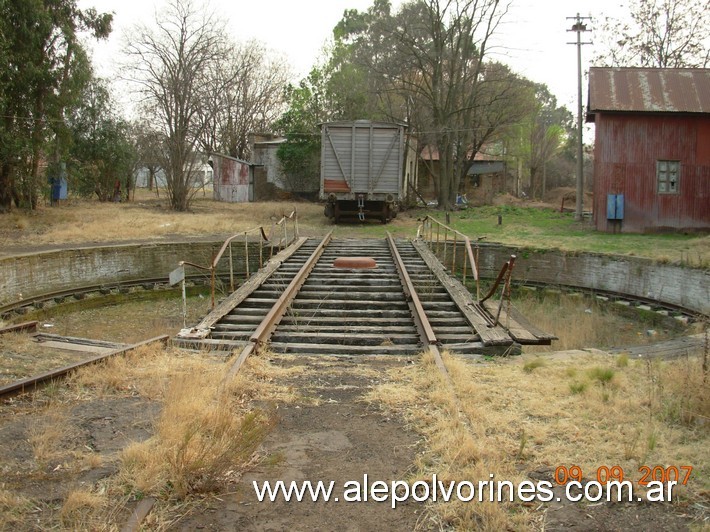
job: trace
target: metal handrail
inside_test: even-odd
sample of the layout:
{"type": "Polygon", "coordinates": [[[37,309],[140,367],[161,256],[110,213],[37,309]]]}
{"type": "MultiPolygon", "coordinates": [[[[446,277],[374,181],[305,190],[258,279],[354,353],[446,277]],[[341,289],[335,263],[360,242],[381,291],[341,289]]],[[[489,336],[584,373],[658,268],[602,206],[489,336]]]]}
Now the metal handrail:
{"type": "Polygon", "coordinates": [[[423,238],[435,254],[434,248],[438,251],[440,247],[441,228],[444,230],[443,240],[444,244],[444,261],[446,257],[446,249],[448,241],[448,233],[451,232],[454,238],[453,249],[451,264],[451,273],[456,276],[456,251],[459,237],[464,244],[464,258],[461,272],[464,285],[469,267],[473,278],[476,284],[476,300],[480,299],[480,284],[478,266],[478,259],[479,247],[475,245],[476,253],[474,257],[473,248],[469,237],[461,232],[452,228],[428,215],[427,214],[418,227],[416,238],[419,239],[423,238]],[[434,244],[434,225],[436,225],[436,244],[434,244]],[[428,240],[426,237],[428,232],[428,240]]]}
{"type": "Polygon", "coordinates": [[[472,245],[468,236],[427,215],[418,227],[416,238],[424,241],[436,256],[443,244],[443,257],[439,258],[446,267],[447,255],[447,249],[449,242],[449,233],[453,234],[453,247],[450,272],[455,276],[457,272],[456,253],[459,238],[464,244],[464,252],[463,263],[461,271],[464,285],[465,285],[467,272],[469,266],[476,285],[476,300],[479,305],[493,296],[502,284],[500,300],[496,314],[493,318],[492,325],[496,326],[499,322],[503,304],[505,300],[510,308],[512,271],[516,259],[516,255],[511,255],[510,259],[504,263],[493,285],[485,296],[481,298],[478,262],[479,247],[475,245],[476,253],[474,257],[472,245]]]}
{"type": "Polygon", "coordinates": [[[269,259],[273,257],[274,245],[274,234],[277,227],[282,226],[283,234],[279,237],[278,244],[279,250],[287,246],[292,242],[299,238],[298,217],[296,208],[289,215],[283,214],[280,220],[271,225],[268,237],[263,226],[254,227],[235,234],[227,238],[208,266],[204,266],[185,261],[180,261],[179,266],[190,266],[201,270],[210,272],[211,280],[211,307],[215,309],[215,298],[216,270],[221,260],[228,250],[229,254],[230,288],[234,292],[234,267],[232,249],[232,243],[239,238],[244,238],[244,250],[245,272],[247,277],[251,276],[249,260],[249,235],[256,233],[259,239],[259,268],[263,267],[263,249],[265,244],[271,244],[269,259]],[[292,236],[289,240],[288,222],[293,221],[292,236]]]}

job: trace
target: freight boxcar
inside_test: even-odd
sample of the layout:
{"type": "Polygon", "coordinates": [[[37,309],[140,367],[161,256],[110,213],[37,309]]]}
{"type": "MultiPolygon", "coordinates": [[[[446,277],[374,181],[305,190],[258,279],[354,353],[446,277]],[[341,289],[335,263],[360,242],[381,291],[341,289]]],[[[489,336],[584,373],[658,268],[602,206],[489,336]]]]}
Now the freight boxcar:
{"type": "Polygon", "coordinates": [[[359,120],[353,121],[322,123],[320,198],[326,201],[325,215],[337,223],[344,217],[352,217],[363,221],[370,218],[380,219],[384,224],[395,217],[400,203],[404,201],[406,194],[406,185],[403,175],[406,124],[393,123],[359,120]]]}

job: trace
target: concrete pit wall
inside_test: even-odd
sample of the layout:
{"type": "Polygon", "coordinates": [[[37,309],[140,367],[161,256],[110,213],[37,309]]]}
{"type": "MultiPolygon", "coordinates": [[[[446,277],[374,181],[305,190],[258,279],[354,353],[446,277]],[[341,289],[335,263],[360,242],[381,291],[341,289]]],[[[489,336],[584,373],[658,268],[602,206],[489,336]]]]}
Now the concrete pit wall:
{"type": "MultiPolygon", "coordinates": [[[[649,299],[688,310],[694,313],[710,315],[710,271],[669,264],[663,264],[644,258],[577,252],[564,252],[553,250],[538,250],[517,248],[495,244],[480,244],[479,267],[481,278],[495,278],[503,264],[514,254],[516,258],[512,280],[519,282],[527,282],[617,293],[632,298],[649,299]]],[[[456,251],[457,269],[462,267],[464,246],[459,244],[456,251]]],[[[446,254],[445,264],[450,268],[453,255],[451,245],[446,254]]],[[[443,257],[442,248],[438,256],[443,257]]]]}
{"type": "MultiPolygon", "coordinates": [[[[207,267],[222,246],[221,242],[193,242],[136,244],[101,247],[87,247],[66,249],[0,258],[0,307],[19,303],[23,300],[60,291],[79,290],[83,288],[101,285],[111,287],[136,280],[162,278],[167,283],[169,273],[177,267],[180,261],[186,261],[207,267]]],[[[245,270],[245,244],[235,242],[232,247],[233,267],[236,275],[242,275],[245,270]]],[[[249,243],[250,272],[255,272],[259,267],[259,243],[249,243]]],[[[217,271],[217,275],[229,275],[229,251],[223,255],[217,271]]],[[[208,280],[210,273],[186,266],[186,275],[197,274],[208,280]]],[[[269,259],[269,251],[264,247],[264,261],[269,259]]]]}
{"type": "MultiPolygon", "coordinates": [[[[650,299],[684,308],[695,313],[710,314],[710,271],[657,263],[643,258],[583,253],[519,249],[495,244],[485,244],[480,247],[480,268],[482,277],[494,277],[511,254],[517,255],[513,280],[620,293],[632,298],[650,299]]],[[[187,261],[207,266],[221,246],[221,242],[181,242],[122,245],[103,247],[86,247],[0,258],[0,306],[17,303],[25,299],[64,290],[78,290],[84,287],[100,285],[111,286],[139,279],[163,278],[167,281],[169,272],[176,268],[180,261],[187,261]]],[[[244,245],[233,245],[233,259],[235,272],[244,272],[244,245]]],[[[250,244],[250,271],[258,269],[258,244],[250,244]]],[[[228,274],[228,257],[224,256],[218,273],[228,274]]],[[[463,262],[463,246],[457,246],[456,263],[463,262]]],[[[453,251],[449,245],[446,264],[450,267],[453,251]]],[[[264,260],[268,260],[268,252],[264,249],[264,260]]]]}

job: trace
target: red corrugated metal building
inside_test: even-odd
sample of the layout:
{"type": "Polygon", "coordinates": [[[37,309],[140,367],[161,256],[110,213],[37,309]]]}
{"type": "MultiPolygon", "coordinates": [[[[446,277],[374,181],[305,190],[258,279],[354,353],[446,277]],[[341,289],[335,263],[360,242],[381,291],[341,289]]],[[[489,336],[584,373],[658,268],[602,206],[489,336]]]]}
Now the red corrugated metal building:
{"type": "Polygon", "coordinates": [[[594,221],[598,230],[614,232],[644,232],[689,229],[693,230],[710,229],[710,69],[607,68],[591,67],[589,74],[589,96],[587,122],[595,123],[594,174],[594,221]]]}

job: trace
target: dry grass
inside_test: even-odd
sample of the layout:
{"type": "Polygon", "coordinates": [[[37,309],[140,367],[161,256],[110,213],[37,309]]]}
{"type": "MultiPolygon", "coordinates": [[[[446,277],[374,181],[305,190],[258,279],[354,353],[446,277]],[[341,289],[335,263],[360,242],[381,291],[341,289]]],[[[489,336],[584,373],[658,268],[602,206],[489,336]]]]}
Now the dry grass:
{"type": "Polygon", "coordinates": [[[524,352],[548,352],[592,347],[605,348],[652,343],[667,339],[678,333],[675,328],[667,328],[644,322],[641,314],[635,319],[621,315],[614,307],[613,303],[603,303],[586,296],[576,296],[541,292],[543,293],[523,294],[515,299],[514,304],[528,320],[537,327],[558,337],[551,346],[525,346],[524,352]],[[646,332],[652,328],[657,334],[650,337],[646,332]]]}
{"type": "Polygon", "coordinates": [[[95,520],[94,516],[102,511],[107,505],[107,498],[105,494],[96,493],[85,489],[79,489],[71,492],[66,498],[59,512],[59,517],[62,525],[68,529],[75,530],[82,530],[95,529],[97,524],[95,520]]]}
{"type": "Polygon", "coordinates": [[[211,490],[227,477],[242,470],[251,460],[269,427],[269,422],[265,415],[254,412],[244,413],[235,409],[234,401],[227,395],[222,395],[214,385],[214,375],[183,375],[173,379],[166,393],[163,410],[156,426],[156,434],[147,441],[133,444],[121,453],[121,481],[131,492],[181,500],[191,494],[207,492],[211,490]]]}
{"type": "MultiPolygon", "coordinates": [[[[146,346],[121,356],[112,358],[101,364],[79,370],[61,387],[49,394],[46,389],[36,395],[35,400],[46,407],[32,416],[29,439],[41,474],[63,475],[67,482],[67,494],[60,506],[37,515],[38,523],[76,530],[113,528],[125,519],[125,507],[130,501],[150,495],[159,500],[149,519],[152,528],[167,529],[176,515],[195,505],[202,495],[236,478],[246,466],[262,457],[256,451],[272,422],[270,414],[263,412],[255,405],[273,401],[294,401],[297,397],[293,389],[280,383],[290,374],[304,371],[304,365],[284,368],[273,365],[266,357],[255,357],[247,361],[237,378],[223,387],[218,386],[228,368],[222,358],[154,346],[146,346]],[[160,403],[162,407],[150,438],[130,444],[117,453],[87,452],[83,439],[74,437],[72,428],[80,421],[71,415],[74,404],[99,398],[139,397],[160,403]],[[78,475],[97,467],[118,468],[117,473],[94,484],[70,491],[78,475]]],[[[42,503],[11,494],[0,484],[0,522],[21,523],[24,516],[42,503]]]]}
{"type": "Polygon", "coordinates": [[[39,374],[86,358],[86,354],[56,349],[48,348],[33,340],[31,335],[24,333],[8,333],[0,336],[0,380],[0,384],[7,384],[30,376],[39,374]]]}
{"type": "MultiPolygon", "coordinates": [[[[695,358],[664,363],[631,362],[625,367],[618,367],[609,355],[578,353],[571,355],[542,355],[546,363],[530,372],[523,370],[530,357],[493,364],[475,364],[445,355],[445,362],[450,373],[459,402],[430,359],[425,357],[421,364],[392,372],[391,382],[374,390],[369,399],[402,413],[427,440],[427,451],[418,458],[417,479],[430,479],[434,472],[440,479],[477,481],[491,478],[518,482],[526,478],[526,473],[540,468],[579,465],[587,478],[595,478],[597,467],[620,465],[629,479],[639,481],[641,465],[694,465],[691,482],[677,492],[684,501],[697,500],[710,485],[710,382],[703,383],[699,360],[695,358]],[[572,383],[584,383],[584,389],[575,392],[570,389],[572,383]]],[[[442,524],[460,529],[496,530],[529,527],[537,517],[533,512],[517,503],[436,503],[430,507],[442,524]]]]}
{"type": "Polygon", "coordinates": [[[4,488],[4,485],[0,484],[0,522],[3,530],[18,529],[26,520],[26,515],[33,507],[32,501],[13,491],[10,491],[4,488]]]}
{"type": "Polygon", "coordinates": [[[68,415],[64,406],[56,402],[50,402],[37,422],[30,427],[29,434],[29,442],[32,448],[37,467],[41,469],[46,469],[54,462],[64,457],[66,453],[66,444],[72,433],[72,426],[68,421],[68,415]]]}

